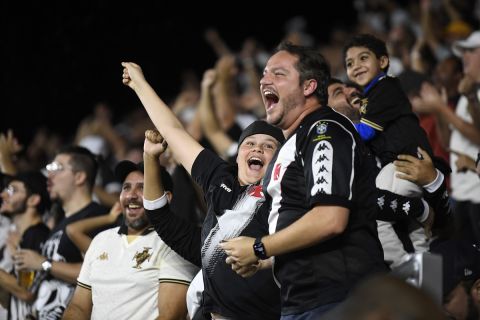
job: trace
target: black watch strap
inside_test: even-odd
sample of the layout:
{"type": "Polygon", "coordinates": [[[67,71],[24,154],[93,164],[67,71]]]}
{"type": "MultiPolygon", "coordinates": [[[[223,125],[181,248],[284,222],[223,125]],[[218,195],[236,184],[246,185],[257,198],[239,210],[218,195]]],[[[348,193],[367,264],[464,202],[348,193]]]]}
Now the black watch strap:
{"type": "Polygon", "coordinates": [[[253,245],[253,249],[255,254],[258,258],[263,260],[268,258],[264,245],[261,240],[262,237],[257,237],[253,245]]]}

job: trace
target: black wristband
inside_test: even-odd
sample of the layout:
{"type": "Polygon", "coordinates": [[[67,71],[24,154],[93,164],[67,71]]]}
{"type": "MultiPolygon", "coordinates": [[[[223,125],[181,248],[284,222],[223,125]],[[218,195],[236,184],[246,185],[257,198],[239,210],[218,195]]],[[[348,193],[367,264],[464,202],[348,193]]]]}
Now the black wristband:
{"type": "Polygon", "coordinates": [[[268,258],[264,245],[261,240],[262,237],[257,237],[253,245],[253,249],[255,254],[258,258],[263,260],[268,259],[268,258]]]}

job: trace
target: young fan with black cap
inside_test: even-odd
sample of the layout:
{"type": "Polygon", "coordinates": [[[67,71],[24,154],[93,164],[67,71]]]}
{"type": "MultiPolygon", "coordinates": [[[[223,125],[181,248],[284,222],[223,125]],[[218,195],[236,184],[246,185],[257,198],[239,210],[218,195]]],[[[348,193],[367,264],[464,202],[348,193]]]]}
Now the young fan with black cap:
{"type": "MultiPolygon", "coordinates": [[[[74,296],[64,315],[63,319],[178,319],[186,316],[185,295],[189,284],[198,269],[170,249],[155,233],[145,214],[142,202],[144,180],[143,163],[134,163],[126,160],[119,163],[114,170],[117,180],[122,182],[122,190],[120,194],[120,208],[123,212],[124,222],[120,227],[115,227],[99,233],[92,241],[87,251],[78,279],[74,296]]],[[[172,184],[167,172],[162,168],[162,176],[166,182],[167,189],[172,190],[172,184]]]]}
{"type": "MultiPolygon", "coordinates": [[[[10,216],[15,227],[14,235],[10,235],[8,247],[3,254],[6,255],[11,255],[11,260],[18,249],[29,249],[37,252],[41,252],[41,247],[47,238],[50,232],[49,228],[42,222],[42,217],[45,212],[50,206],[50,199],[47,190],[47,179],[39,172],[33,171],[19,174],[9,178],[8,186],[1,192],[2,204],[0,208],[0,213],[10,216]]],[[[34,312],[31,305],[35,296],[32,286],[34,271],[28,270],[24,271],[0,269],[0,286],[8,291],[11,295],[9,310],[9,319],[26,319],[30,316],[34,316],[34,312]]]]}
{"type": "MultiPolygon", "coordinates": [[[[152,222],[161,238],[183,257],[202,268],[205,287],[202,300],[203,314],[214,318],[229,319],[278,319],[280,314],[280,302],[278,288],[275,284],[270,270],[262,270],[249,279],[238,277],[225,262],[226,255],[218,245],[224,240],[241,235],[257,237],[267,234],[268,207],[262,205],[265,199],[260,182],[278,146],[284,139],[281,131],[263,121],[256,121],[246,128],[240,137],[236,165],[231,165],[209,150],[204,148],[188,134],[175,116],[157,95],[145,79],[139,66],[133,63],[121,63],[124,67],[123,82],[135,91],[161,135],[168,143],[177,161],[181,163],[203,189],[208,208],[206,219],[201,230],[177,219],[169,210],[161,192],[149,193],[158,181],[148,180],[156,174],[146,174],[144,205],[152,222]]],[[[147,166],[161,151],[150,147],[146,138],[144,152],[145,170],[151,170],[152,166],[147,166]]],[[[152,139],[159,147],[163,147],[157,140],[152,139]]]]}

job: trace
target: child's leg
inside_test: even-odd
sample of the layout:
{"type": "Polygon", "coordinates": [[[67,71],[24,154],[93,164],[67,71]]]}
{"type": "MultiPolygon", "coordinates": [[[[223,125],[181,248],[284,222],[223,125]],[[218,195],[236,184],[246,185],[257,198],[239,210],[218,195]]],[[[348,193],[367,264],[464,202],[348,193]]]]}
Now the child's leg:
{"type": "MultiPolygon", "coordinates": [[[[412,182],[396,177],[397,172],[394,165],[391,163],[384,166],[376,178],[376,184],[377,188],[389,191],[403,196],[412,197],[421,197],[423,192],[422,188],[412,182]]],[[[393,261],[392,267],[394,267],[402,262],[402,258],[408,253],[405,251],[402,243],[389,222],[382,222],[382,225],[377,220],[379,237],[384,251],[385,260],[389,259],[393,261]],[[390,226],[385,225],[390,224],[390,226]]],[[[420,224],[418,224],[419,228],[409,233],[409,237],[416,252],[423,252],[428,250],[428,242],[424,231],[420,224]]],[[[404,208],[397,208],[392,210],[401,210],[404,208]]]]}
{"type": "MultiPolygon", "coordinates": [[[[401,179],[396,176],[395,166],[391,163],[383,167],[376,179],[377,187],[379,188],[388,190],[394,193],[409,197],[422,197],[423,191],[421,187],[407,180],[401,179]]],[[[409,226],[409,233],[409,237],[416,252],[426,252],[429,248],[429,241],[422,226],[416,221],[412,221],[409,226]]]]}
{"type": "Polygon", "coordinates": [[[403,244],[397,235],[391,223],[385,221],[377,220],[377,227],[379,239],[381,243],[383,249],[384,255],[384,260],[391,265],[389,267],[395,267],[402,263],[408,255],[408,253],[404,248],[403,244]]]}

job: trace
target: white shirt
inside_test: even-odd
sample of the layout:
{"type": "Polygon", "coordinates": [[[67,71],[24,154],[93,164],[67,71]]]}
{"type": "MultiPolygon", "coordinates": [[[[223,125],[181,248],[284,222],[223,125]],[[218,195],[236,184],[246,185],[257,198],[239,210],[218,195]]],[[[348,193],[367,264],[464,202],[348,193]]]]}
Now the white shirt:
{"type": "MultiPolygon", "coordinates": [[[[471,171],[463,172],[457,172],[457,167],[455,163],[459,157],[452,152],[450,154],[450,164],[452,169],[451,180],[452,197],[456,200],[461,201],[469,201],[475,203],[480,203],[480,180],[477,174],[471,171]]],[[[476,159],[477,154],[480,150],[480,146],[475,144],[460,133],[460,131],[454,128],[452,131],[450,141],[450,148],[453,150],[467,155],[473,159],[476,159]]],[[[468,123],[472,123],[473,121],[468,110],[468,101],[466,97],[462,96],[459,101],[456,108],[456,115],[468,123]]]]}
{"type": "Polygon", "coordinates": [[[155,319],[158,315],[158,290],[160,282],[180,283],[188,285],[199,269],[183,259],[165,244],[154,231],[137,237],[134,241],[128,243],[126,234],[119,234],[119,226],[105,231],[97,235],[93,240],[86,254],[78,279],[78,285],[91,290],[93,307],[91,319],[155,319]]]}

